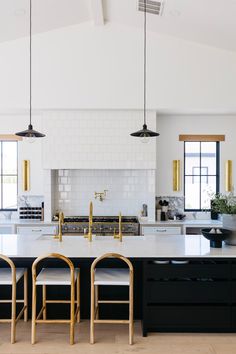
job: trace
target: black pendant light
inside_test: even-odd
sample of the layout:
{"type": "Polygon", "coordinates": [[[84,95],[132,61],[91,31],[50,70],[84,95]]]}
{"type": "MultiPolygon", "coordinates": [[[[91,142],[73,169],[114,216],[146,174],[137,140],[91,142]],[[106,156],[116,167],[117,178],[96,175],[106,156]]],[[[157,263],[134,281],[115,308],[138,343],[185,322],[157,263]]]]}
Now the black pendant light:
{"type": "Polygon", "coordinates": [[[146,44],[147,40],[147,20],[146,1],[148,0],[144,0],[144,107],[143,111],[144,117],[144,121],[143,128],[140,130],[136,132],[129,134],[132,136],[142,138],[143,143],[148,141],[150,137],[156,137],[160,135],[159,133],[155,132],[152,131],[147,128],[146,117],[146,83],[147,67],[146,62],[147,64],[147,48],[146,44]]]}
{"type": "Polygon", "coordinates": [[[30,19],[30,56],[29,55],[30,61],[30,98],[29,96],[30,102],[30,124],[28,125],[28,129],[20,132],[17,132],[15,135],[27,138],[38,138],[45,137],[45,135],[33,129],[32,122],[32,0],[30,0],[30,7],[29,11],[30,19]]]}

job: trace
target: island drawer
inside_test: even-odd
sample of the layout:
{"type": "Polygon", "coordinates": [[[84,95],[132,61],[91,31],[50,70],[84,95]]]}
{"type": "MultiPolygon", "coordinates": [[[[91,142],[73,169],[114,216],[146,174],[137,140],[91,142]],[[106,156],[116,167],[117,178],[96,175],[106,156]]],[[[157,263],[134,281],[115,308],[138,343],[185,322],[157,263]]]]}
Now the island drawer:
{"type": "Polygon", "coordinates": [[[146,279],[150,278],[157,279],[167,278],[171,279],[180,278],[209,278],[224,279],[228,279],[230,275],[230,264],[222,262],[223,263],[203,263],[205,262],[182,264],[156,264],[151,262],[147,262],[145,269],[145,277],[146,279]]]}
{"type": "Polygon", "coordinates": [[[236,263],[233,262],[232,265],[232,269],[231,267],[232,270],[232,274],[231,272],[232,276],[232,279],[235,279],[236,281],[236,263]]]}
{"type": "Polygon", "coordinates": [[[146,283],[146,302],[149,303],[216,303],[225,303],[230,302],[231,295],[230,286],[230,282],[218,281],[189,281],[164,281],[160,282],[154,281],[150,281],[146,283]]]}
{"type": "Polygon", "coordinates": [[[191,329],[212,330],[219,328],[229,329],[231,325],[231,317],[230,308],[226,306],[148,306],[145,311],[144,321],[145,326],[149,329],[154,328],[157,330],[159,329],[157,328],[169,330],[168,329],[179,331],[184,329],[190,331],[191,329]]]}

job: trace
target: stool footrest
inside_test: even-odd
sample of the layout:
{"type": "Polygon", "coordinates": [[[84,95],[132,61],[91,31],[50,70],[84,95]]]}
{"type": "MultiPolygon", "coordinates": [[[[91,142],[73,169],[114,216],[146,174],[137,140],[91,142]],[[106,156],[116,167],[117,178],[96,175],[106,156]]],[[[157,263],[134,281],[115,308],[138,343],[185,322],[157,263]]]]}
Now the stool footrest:
{"type": "MultiPolygon", "coordinates": [[[[12,303],[12,300],[8,299],[6,300],[0,300],[0,303],[12,303]]],[[[18,299],[20,300],[16,300],[16,303],[24,303],[24,300],[22,299],[18,299]]]]}
{"type": "MultiPolygon", "coordinates": [[[[64,304],[62,303],[67,304],[72,302],[69,300],[46,300],[46,303],[52,303],[50,304],[57,303],[64,304]]],[[[78,303],[76,299],[74,302],[76,305],[78,303]]]]}
{"type": "Polygon", "coordinates": [[[39,323],[49,324],[58,323],[62,323],[66,324],[71,323],[71,320],[47,320],[49,319],[45,320],[39,320],[39,319],[34,322],[39,323]]]}
{"type": "Polygon", "coordinates": [[[130,303],[129,300],[98,300],[98,303],[101,304],[123,304],[121,303],[125,304],[129,304],[130,303]]]}
{"type": "Polygon", "coordinates": [[[106,324],[104,323],[109,324],[128,324],[131,322],[128,320],[105,320],[107,319],[101,320],[96,320],[95,318],[94,323],[101,323],[99,324],[103,323],[106,324]]]}

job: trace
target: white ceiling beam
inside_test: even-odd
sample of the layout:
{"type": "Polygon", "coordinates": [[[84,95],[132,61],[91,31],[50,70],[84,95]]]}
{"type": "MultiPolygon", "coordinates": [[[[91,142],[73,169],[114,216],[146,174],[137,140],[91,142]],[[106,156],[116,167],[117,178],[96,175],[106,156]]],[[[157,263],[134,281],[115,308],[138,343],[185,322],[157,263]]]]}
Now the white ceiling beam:
{"type": "Polygon", "coordinates": [[[102,0],[90,0],[91,2],[91,12],[94,24],[94,25],[101,26],[99,25],[104,25],[104,18],[103,7],[102,0]]]}

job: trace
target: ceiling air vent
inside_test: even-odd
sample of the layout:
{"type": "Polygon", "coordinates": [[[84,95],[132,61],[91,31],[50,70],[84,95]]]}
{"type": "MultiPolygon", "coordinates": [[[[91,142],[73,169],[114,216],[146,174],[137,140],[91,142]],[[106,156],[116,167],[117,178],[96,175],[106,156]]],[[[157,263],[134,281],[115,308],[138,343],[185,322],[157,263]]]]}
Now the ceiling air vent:
{"type": "MultiPolygon", "coordinates": [[[[161,16],[163,11],[164,4],[164,0],[146,0],[146,12],[149,13],[161,16]]],[[[143,0],[138,0],[138,10],[144,12],[145,8],[145,1],[143,0]]]]}

